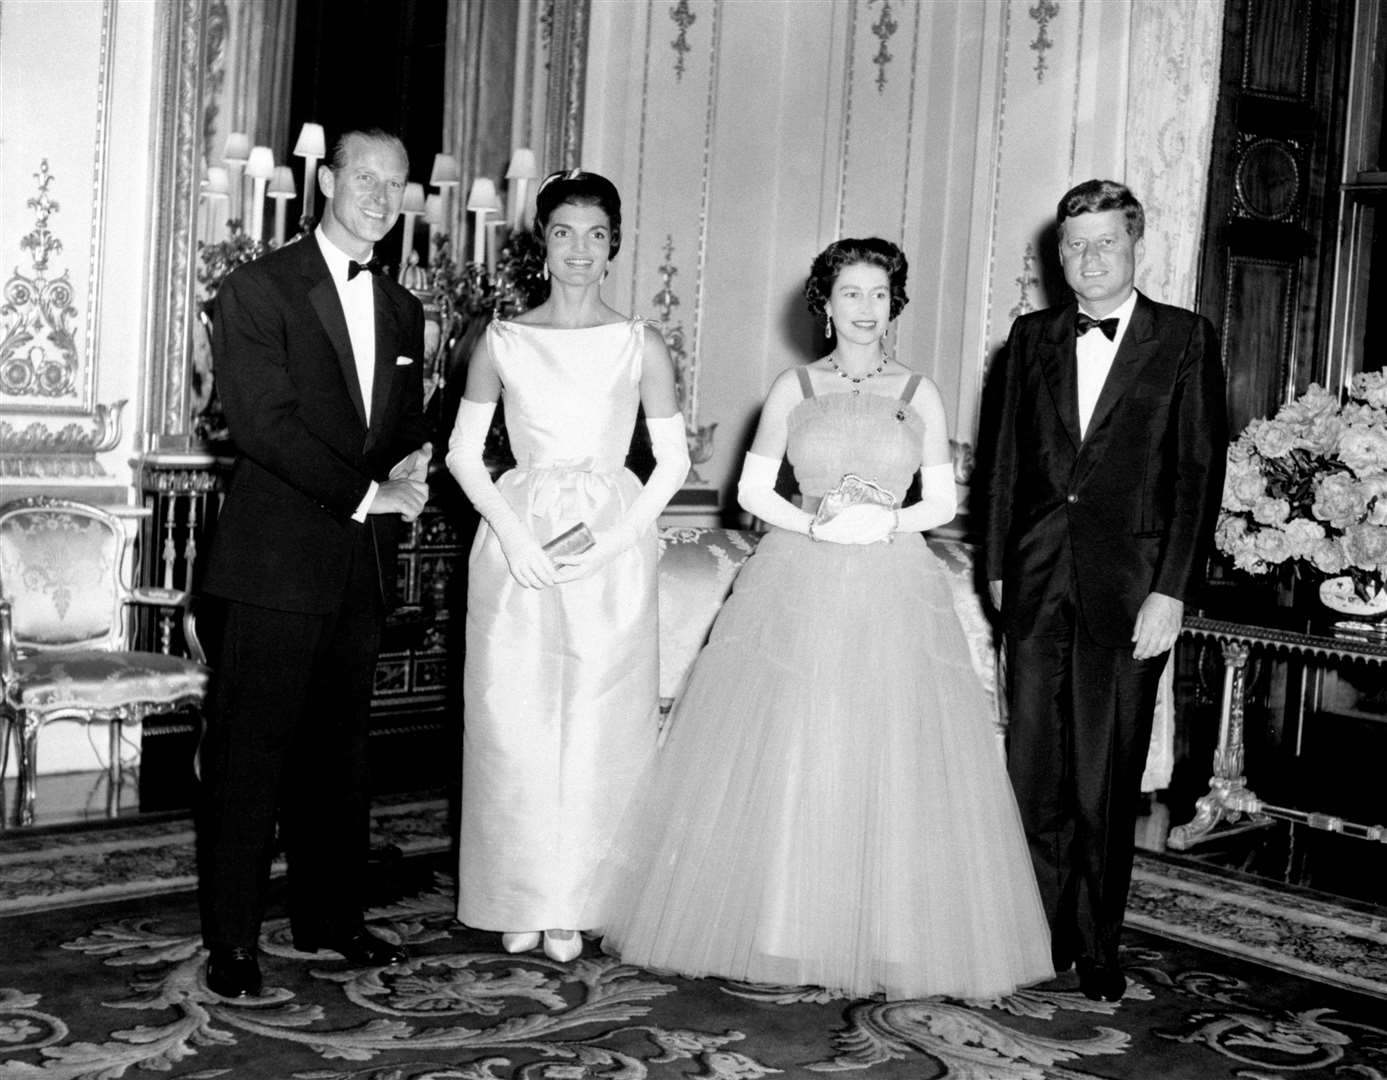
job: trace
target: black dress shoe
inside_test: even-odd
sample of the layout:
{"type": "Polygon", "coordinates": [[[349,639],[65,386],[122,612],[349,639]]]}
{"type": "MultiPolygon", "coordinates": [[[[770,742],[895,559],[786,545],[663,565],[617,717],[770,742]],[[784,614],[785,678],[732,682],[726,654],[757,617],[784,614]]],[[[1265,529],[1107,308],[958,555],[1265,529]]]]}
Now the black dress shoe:
{"type": "Polygon", "coordinates": [[[210,950],[206,965],[205,978],[208,988],[223,998],[241,998],[260,995],[262,988],[262,974],[254,951],[241,947],[217,948],[210,950]]]}
{"type": "Polygon", "coordinates": [[[366,967],[387,966],[404,962],[407,958],[407,952],[401,947],[390,943],[372,934],[362,925],[346,932],[319,937],[303,934],[294,934],[294,948],[301,952],[314,953],[324,948],[339,952],[351,965],[366,967]]]}
{"type": "Polygon", "coordinates": [[[1076,964],[1079,977],[1079,990],[1091,1000],[1119,1001],[1123,997],[1127,982],[1119,967],[1115,964],[1101,964],[1082,957],[1076,964]]]}

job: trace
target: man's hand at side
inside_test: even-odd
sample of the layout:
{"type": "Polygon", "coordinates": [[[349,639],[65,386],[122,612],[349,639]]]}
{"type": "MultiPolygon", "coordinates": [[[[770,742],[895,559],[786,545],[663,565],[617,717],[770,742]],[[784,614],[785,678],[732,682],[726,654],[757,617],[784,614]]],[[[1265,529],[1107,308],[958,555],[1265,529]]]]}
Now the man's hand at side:
{"type": "Polygon", "coordinates": [[[1144,660],[1159,656],[1172,648],[1181,628],[1183,616],[1183,602],[1163,594],[1153,592],[1147,596],[1138,612],[1131,640],[1136,644],[1133,653],[1134,660],[1144,660]]]}

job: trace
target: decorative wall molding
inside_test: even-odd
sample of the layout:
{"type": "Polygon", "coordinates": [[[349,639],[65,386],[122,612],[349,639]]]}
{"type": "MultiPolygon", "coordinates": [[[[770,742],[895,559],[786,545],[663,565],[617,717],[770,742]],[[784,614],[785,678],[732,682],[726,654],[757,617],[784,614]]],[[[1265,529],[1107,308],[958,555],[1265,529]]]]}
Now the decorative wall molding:
{"type": "Polygon", "coordinates": [[[225,5],[204,3],[200,0],[179,0],[160,6],[158,50],[161,79],[155,90],[160,104],[154,135],[153,199],[162,210],[153,216],[148,253],[151,287],[147,428],[153,440],[190,433],[193,407],[191,381],[194,333],[199,333],[194,310],[198,199],[203,149],[208,125],[215,125],[215,114],[204,111],[204,93],[208,71],[204,60],[220,54],[226,31],[225,5]],[[210,30],[218,44],[208,52],[210,30]]]}
{"type": "MultiPolygon", "coordinates": [[[[872,33],[877,37],[879,44],[872,61],[877,67],[876,85],[879,93],[884,92],[887,80],[887,67],[894,58],[888,47],[889,40],[897,32],[899,25],[893,17],[890,0],[880,0],[882,5],[878,19],[871,26],[872,33]]],[[[879,0],[867,0],[869,7],[879,0]]]]}
{"type": "Polygon", "coordinates": [[[1029,47],[1037,54],[1034,69],[1037,83],[1043,82],[1048,66],[1047,51],[1056,44],[1048,35],[1049,24],[1060,14],[1060,5],[1053,0],[1040,0],[1028,9],[1028,15],[1038,26],[1036,36],[1029,47]]]}
{"type": "Polygon", "coordinates": [[[89,428],[74,420],[56,429],[37,419],[21,426],[13,424],[7,419],[0,419],[0,478],[58,480],[108,476],[97,460],[97,455],[111,451],[119,444],[122,436],[121,413],[127,402],[123,399],[110,405],[97,404],[92,412],[89,428]]]}
{"type": "Polygon", "coordinates": [[[18,266],[4,285],[0,316],[0,400],[28,408],[49,409],[77,397],[81,363],[71,323],[79,314],[73,303],[72,285],[67,269],[54,278],[48,274],[51,259],[62,252],[63,244],[50,227],[50,220],[62,209],[49,190],[55,180],[46,157],[33,174],[37,192],[27,200],[27,206],[35,212],[34,228],[19,241],[20,249],[29,253],[33,271],[27,275],[18,266]]]}
{"type": "Polygon", "coordinates": [[[670,45],[675,54],[674,70],[678,81],[682,81],[687,55],[693,50],[688,41],[688,30],[696,21],[696,15],[690,10],[688,0],[679,0],[669,10],[670,19],[674,22],[678,30],[676,38],[671,41],[670,45]]]}

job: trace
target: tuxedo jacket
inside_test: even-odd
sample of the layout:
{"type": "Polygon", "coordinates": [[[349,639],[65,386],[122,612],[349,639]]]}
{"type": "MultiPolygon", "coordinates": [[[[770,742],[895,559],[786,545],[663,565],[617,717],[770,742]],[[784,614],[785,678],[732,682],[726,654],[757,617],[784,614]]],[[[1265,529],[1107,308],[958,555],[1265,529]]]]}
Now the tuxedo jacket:
{"type": "Polygon", "coordinates": [[[999,417],[987,475],[987,578],[1004,582],[1002,618],[1007,633],[1027,637],[1046,605],[1056,602],[1054,581],[1073,582],[1080,624],[1097,644],[1117,648],[1129,645],[1137,612],[1148,594],[1155,591],[1184,601],[1197,581],[1220,501],[1227,440],[1224,378],[1215,332],[1208,320],[1190,311],[1157,303],[1140,294],[1083,438],[1079,431],[1075,323],[1076,303],[1018,317],[999,362],[999,417]]]}
{"type": "Polygon", "coordinates": [[[383,596],[388,604],[393,591],[395,551],[402,522],[398,515],[370,515],[363,523],[352,520],[372,481],[385,481],[391,468],[426,440],[423,400],[423,312],[419,300],[395,282],[373,274],[376,355],[370,418],[366,416],[345,314],[315,235],[279,248],[231,273],[217,292],[212,326],[214,372],[236,459],[215,529],[203,587],[210,594],[278,610],[325,615],[342,601],[353,551],[364,528],[373,530],[383,596]]]}

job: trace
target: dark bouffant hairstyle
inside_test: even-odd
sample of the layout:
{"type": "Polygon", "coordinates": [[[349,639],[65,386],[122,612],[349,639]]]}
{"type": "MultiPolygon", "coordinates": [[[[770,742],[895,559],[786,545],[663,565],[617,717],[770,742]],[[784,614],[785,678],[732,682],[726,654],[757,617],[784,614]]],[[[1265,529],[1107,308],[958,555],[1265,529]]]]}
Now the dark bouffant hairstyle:
{"type": "Polygon", "coordinates": [[[392,146],[399,151],[407,164],[409,159],[407,149],[398,135],[380,128],[348,130],[342,133],[334,143],[328,159],[332,171],[336,173],[347,166],[347,145],[352,138],[358,138],[371,142],[377,142],[392,146]]]}
{"type": "Polygon", "coordinates": [[[1118,210],[1124,214],[1127,232],[1133,242],[1142,239],[1144,233],[1145,217],[1142,205],[1129,188],[1119,182],[1108,180],[1091,179],[1075,186],[1065,193],[1058,203],[1056,219],[1057,228],[1061,228],[1066,219],[1082,214],[1118,210]]]}
{"type": "Polygon", "coordinates": [[[888,274],[890,289],[890,318],[895,319],[908,302],[905,286],[908,273],[908,262],[903,252],[893,243],[877,237],[836,240],[815,257],[804,287],[804,294],[811,312],[816,320],[822,319],[834,283],[839,273],[848,265],[865,264],[881,268],[888,274]]]}
{"type": "Polygon", "coordinates": [[[564,204],[594,205],[606,212],[611,228],[609,259],[616,256],[621,246],[621,205],[619,193],[611,181],[599,174],[573,169],[553,172],[542,181],[536,196],[535,232],[542,240],[551,215],[555,209],[564,204]]]}

